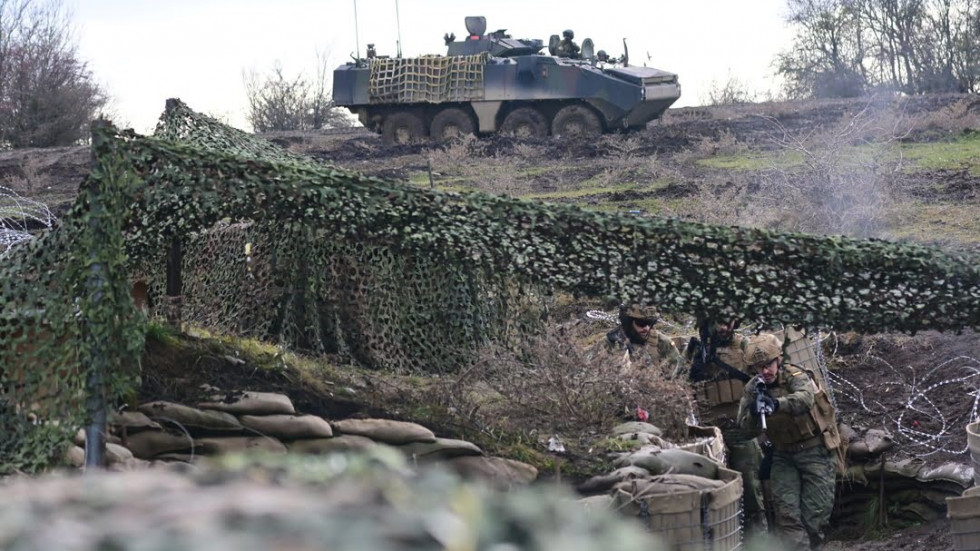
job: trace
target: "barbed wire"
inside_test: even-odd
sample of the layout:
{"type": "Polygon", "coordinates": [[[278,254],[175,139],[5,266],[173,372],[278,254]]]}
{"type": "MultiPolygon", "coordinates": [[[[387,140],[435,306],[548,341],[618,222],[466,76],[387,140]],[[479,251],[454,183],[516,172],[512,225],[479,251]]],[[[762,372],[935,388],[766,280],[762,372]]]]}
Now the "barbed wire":
{"type": "Polygon", "coordinates": [[[869,356],[870,360],[880,363],[893,373],[890,378],[886,371],[876,383],[874,390],[877,395],[903,392],[900,399],[889,405],[878,399],[866,396],[864,390],[837,372],[827,371],[841,398],[851,401],[865,414],[883,418],[897,443],[907,450],[915,450],[917,456],[926,456],[942,452],[957,454],[965,453],[969,448],[965,441],[965,426],[976,419],[980,401],[980,360],[967,356],[958,356],[945,361],[920,375],[910,365],[906,374],[880,357],[869,356]],[[950,404],[950,396],[963,398],[950,404]],[[945,378],[936,380],[941,373],[945,378]]]}
{"type": "Polygon", "coordinates": [[[44,203],[24,197],[13,190],[0,185],[0,258],[6,255],[12,247],[19,243],[32,239],[35,235],[30,231],[42,228],[49,229],[55,224],[56,218],[44,203]]]}

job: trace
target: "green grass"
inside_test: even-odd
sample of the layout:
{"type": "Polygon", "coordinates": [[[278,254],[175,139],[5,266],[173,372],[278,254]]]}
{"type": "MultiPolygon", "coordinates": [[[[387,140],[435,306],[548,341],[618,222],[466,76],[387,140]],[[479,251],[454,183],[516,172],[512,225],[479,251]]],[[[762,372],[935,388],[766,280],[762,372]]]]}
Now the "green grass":
{"type": "Polygon", "coordinates": [[[775,168],[787,169],[803,165],[803,155],[796,152],[749,152],[740,154],[719,155],[697,160],[695,164],[707,168],[741,171],[757,171],[775,168]]]}
{"type": "Polygon", "coordinates": [[[916,166],[927,169],[959,169],[966,168],[974,175],[980,175],[980,133],[970,133],[952,141],[902,144],[901,151],[904,157],[914,162],[916,166]]]}
{"type": "MultiPolygon", "coordinates": [[[[900,154],[905,161],[911,162],[913,168],[958,170],[966,167],[973,175],[980,175],[980,133],[971,133],[950,141],[903,143],[896,148],[881,144],[864,145],[848,147],[842,151],[841,160],[842,164],[858,166],[873,158],[881,159],[881,148],[885,146],[884,159],[897,162],[900,154]]],[[[748,172],[775,168],[788,169],[799,167],[804,164],[804,158],[802,154],[792,151],[783,152],[751,153],[720,155],[697,160],[698,165],[707,168],[748,172]]]]}
{"type": "Polygon", "coordinates": [[[640,186],[635,183],[630,182],[617,185],[602,187],[584,187],[576,189],[570,189],[541,193],[533,193],[520,196],[525,199],[542,200],[565,199],[571,199],[606,194],[639,190],[640,186]]]}
{"type": "Polygon", "coordinates": [[[902,205],[901,212],[895,212],[888,217],[892,225],[888,227],[889,239],[909,239],[920,242],[935,242],[939,236],[945,242],[968,244],[980,243],[980,220],[976,216],[976,204],[953,203],[941,204],[932,203],[928,204],[915,203],[902,205]]]}

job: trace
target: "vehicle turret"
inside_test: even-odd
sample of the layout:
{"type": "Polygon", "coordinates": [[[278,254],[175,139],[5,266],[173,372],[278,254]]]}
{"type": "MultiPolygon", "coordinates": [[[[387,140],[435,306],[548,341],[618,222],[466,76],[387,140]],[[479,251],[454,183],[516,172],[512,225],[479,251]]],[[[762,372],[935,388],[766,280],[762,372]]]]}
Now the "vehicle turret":
{"type": "Polygon", "coordinates": [[[612,58],[587,38],[578,47],[571,29],[551,36],[546,53],[541,39],[514,39],[503,29],[487,34],[484,16],[465,17],[467,35],[460,41],[452,33],[444,36],[447,54],[407,58],[379,55],[372,46],[366,59],[356,59],[334,70],[333,99],[336,105],[348,108],[367,127],[381,134],[386,142],[404,142],[428,138],[443,140],[462,135],[503,133],[536,138],[551,136],[590,135],[644,128],[647,123],[658,118],[681,96],[677,74],[652,68],[629,65],[626,50],[620,58],[612,58]]]}
{"type": "Polygon", "coordinates": [[[447,55],[452,56],[472,55],[487,52],[494,57],[509,57],[538,54],[545,46],[541,39],[515,39],[506,33],[506,29],[502,29],[486,34],[486,19],[482,16],[470,16],[465,18],[465,24],[467,31],[467,35],[463,40],[455,41],[455,35],[448,34],[443,37],[448,49],[447,55]]]}

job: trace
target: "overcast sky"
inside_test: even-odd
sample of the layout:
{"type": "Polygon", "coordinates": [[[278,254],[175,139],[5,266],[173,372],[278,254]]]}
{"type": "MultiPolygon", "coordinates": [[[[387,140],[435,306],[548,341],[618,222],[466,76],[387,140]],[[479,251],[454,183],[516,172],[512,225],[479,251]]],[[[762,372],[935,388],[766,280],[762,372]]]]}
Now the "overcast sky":
{"type": "Polygon", "coordinates": [[[95,76],[114,99],[115,123],[149,134],[169,97],[181,97],[192,109],[213,115],[249,132],[245,117],[246,102],[242,74],[246,70],[269,72],[278,60],[288,75],[304,72],[313,77],[317,50],[325,53],[333,66],[343,64],[359,47],[362,56],[368,43],[375,43],[379,54],[396,54],[400,27],[403,56],[446,53],[442,37],[447,32],[465,36],[464,16],[486,15],[488,31],[505,28],[514,38],[547,38],[566,29],[574,29],[577,42],[587,37],[615,57],[622,53],[622,39],[626,37],[631,61],[678,73],[683,93],[675,107],[703,104],[711,87],[734,77],[755,92],[777,87],[772,64],[775,54],[787,47],[792,36],[785,22],[786,0],[598,0],[592,1],[452,0],[65,0],[73,15],[81,57],[88,62],[95,76]],[[359,39],[355,40],[355,4],[359,39]]]}

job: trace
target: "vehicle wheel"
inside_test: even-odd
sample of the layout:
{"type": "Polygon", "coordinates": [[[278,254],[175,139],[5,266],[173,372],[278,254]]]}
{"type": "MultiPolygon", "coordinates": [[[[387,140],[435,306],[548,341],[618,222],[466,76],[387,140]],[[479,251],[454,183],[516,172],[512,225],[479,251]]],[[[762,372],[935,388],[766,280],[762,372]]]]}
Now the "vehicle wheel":
{"type": "Polygon", "coordinates": [[[547,136],[548,130],[547,124],[543,115],[535,109],[527,107],[523,107],[515,110],[508,114],[501,125],[500,132],[503,134],[511,134],[520,137],[528,137],[543,138],[547,136]]]}
{"type": "Polygon", "coordinates": [[[430,136],[439,141],[446,141],[462,137],[475,132],[475,126],[473,120],[464,110],[457,108],[447,108],[436,114],[432,121],[430,129],[430,136]]]}
{"type": "Polygon", "coordinates": [[[558,111],[552,123],[552,135],[557,136],[595,136],[602,133],[602,128],[601,123],[597,115],[592,111],[586,107],[581,105],[569,105],[558,111]]]}
{"type": "Polygon", "coordinates": [[[414,113],[408,112],[397,112],[386,117],[382,125],[382,138],[385,143],[392,144],[406,144],[412,141],[422,140],[426,137],[425,125],[420,117],[414,113]]]}

